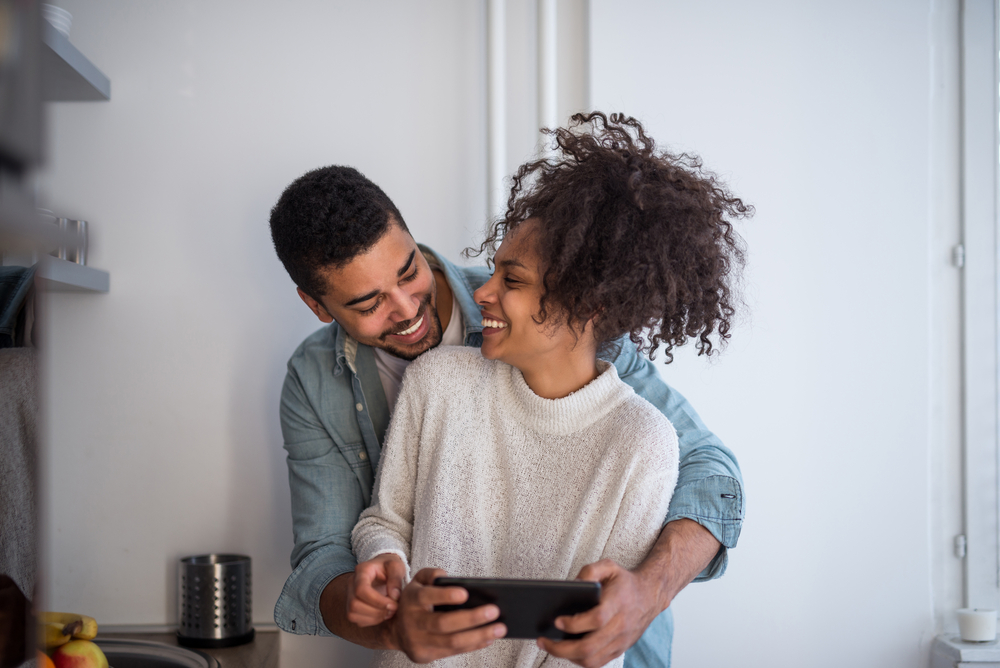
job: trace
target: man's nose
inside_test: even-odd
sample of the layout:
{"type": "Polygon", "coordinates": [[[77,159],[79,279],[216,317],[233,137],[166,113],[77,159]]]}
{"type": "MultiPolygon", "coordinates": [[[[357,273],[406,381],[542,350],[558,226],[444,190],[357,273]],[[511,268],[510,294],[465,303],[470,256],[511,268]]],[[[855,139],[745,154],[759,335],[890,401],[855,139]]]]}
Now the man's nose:
{"type": "Polygon", "coordinates": [[[393,296],[394,311],[397,315],[397,321],[403,321],[414,318],[419,311],[420,303],[420,296],[416,294],[410,294],[403,290],[396,290],[393,296]]]}

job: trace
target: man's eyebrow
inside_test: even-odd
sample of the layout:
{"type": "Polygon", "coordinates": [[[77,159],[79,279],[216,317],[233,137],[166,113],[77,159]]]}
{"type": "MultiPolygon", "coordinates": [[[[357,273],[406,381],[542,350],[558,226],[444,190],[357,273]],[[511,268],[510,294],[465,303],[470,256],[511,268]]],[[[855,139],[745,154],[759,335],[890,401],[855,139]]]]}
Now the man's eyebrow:
{"type": "Polygon", "coordinates": [[[401,277],[404,275],[411,265],[415,256],[415,250],[410,253],[407,259],[406,263],[399,269],[397,273],[397,277],[401,277]]]}
{"type": "Polygon", "coordinates": [[[367,301],[375,297],[379,294],[379,290],[374,290],[374,291],[353,299],[345,303],[344,306],[352,306],[357,304],[363,302],[367,301]]]}
{"type": "MultiPolygon", "coordinates": [[[[369,300],[375,297],[379,294],[379,290],[374,290],[374,291],[350,300],[343,305],[346,307],[352,306],[369,300]]],[[[414,249],[409,255],[405,264],[398,270],[397,275],[399,277],[403,276],[412,265],[416,252],[414,249]]]]}

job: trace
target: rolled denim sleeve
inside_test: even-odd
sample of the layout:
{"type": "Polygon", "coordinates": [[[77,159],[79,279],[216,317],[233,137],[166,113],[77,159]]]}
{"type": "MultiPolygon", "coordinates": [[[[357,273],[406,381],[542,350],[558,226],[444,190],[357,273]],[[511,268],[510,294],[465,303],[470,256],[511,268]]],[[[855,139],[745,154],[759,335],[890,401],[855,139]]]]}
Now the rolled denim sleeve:
{"type": "Polygon", "coordinates": [[[351,532],[358,517],[367,504],[357,477],[341,450],[323,427],[296,371],[290,365],[281,396],[280,417],[288,468],[293,522],[294,547],[291,557],[292,570],[275,606],[275,621],[282,630],[290,633],[328,636],[334,635],[325,627],[319,605],[320,596],[329,582],[341,574],[353,571],[356,563],[351,547],[351,532]]]}
{"type": "Polygon", "coordinates": [[[680,458],[679,476],[664,524],[681,519],[691,519],[705,527],[722,545],[716,557],[694,581],[705,581],[721,576],[725,571],[728,561],[728,550],[735,547],[741,531],[745,508],[742,476],[735,456],[704,424],[689,403],[680,393],[663,382],[651,361],[638,353],[631,341],[623,340],[618,355],[614,360],[619,376],[641,396],[658,408],[673,424],[679,438],[680,458]]]}

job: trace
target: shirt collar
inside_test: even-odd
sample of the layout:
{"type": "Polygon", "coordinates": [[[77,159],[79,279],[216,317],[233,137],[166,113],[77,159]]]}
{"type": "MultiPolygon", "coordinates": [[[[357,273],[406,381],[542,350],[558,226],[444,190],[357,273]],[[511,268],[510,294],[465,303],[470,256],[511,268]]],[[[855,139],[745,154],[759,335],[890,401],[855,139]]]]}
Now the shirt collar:
{"type": "Polygon", "coordinates": [[[357,375],[356,358],[359,343],[348,334],[345,329],[335,322],[330,325],[332,334],[334,338],[334,345],[336,364],[334,370],[335,377],[343,373],[344,364],[350,369],[353,374],[357,375]]]}
{"type": "Polygon", "coordinates": [[[480,310],[473,298],[474,289],[469,282],[464,272],[458,267],[442,257],[428,247],[421,244],[417,244],[421,251],[430,264],[436,265],[444,274],[459,305],[462,315],[465,341],[473,333],[482,334],[482,319],[480,315],[480,310]]]}

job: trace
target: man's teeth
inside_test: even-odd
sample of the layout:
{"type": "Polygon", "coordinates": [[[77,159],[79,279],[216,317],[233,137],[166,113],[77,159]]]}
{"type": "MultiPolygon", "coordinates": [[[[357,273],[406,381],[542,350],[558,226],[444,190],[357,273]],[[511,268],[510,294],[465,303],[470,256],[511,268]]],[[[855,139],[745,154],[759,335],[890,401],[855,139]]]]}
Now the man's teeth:
{"type": "Polygon", "coordinates": [[[421,326],[423,319],[422,315],[421,318],[409,328],[396,334],[398,336],[405,336],[411,334],[416,331],[421,326]]]}
{"type": "Polygon", "coordinates": [[[482,327],[499,328],[507,328],[507,323],[500,321],[489,319],[484,318],[482,321],[482,327]]]}

